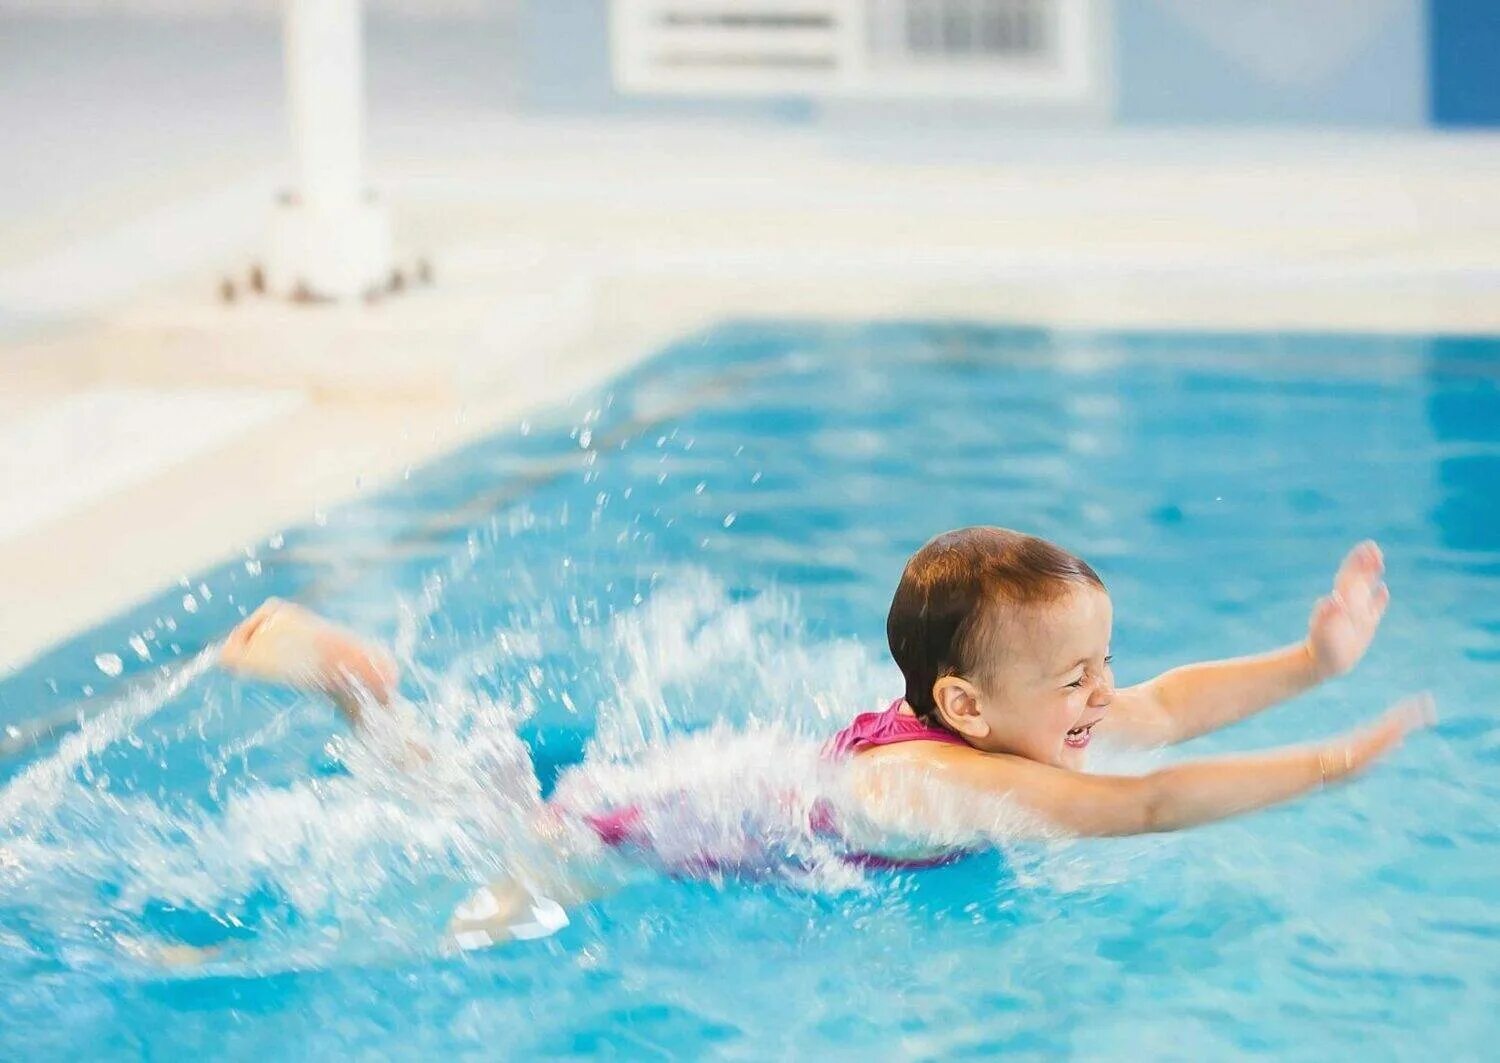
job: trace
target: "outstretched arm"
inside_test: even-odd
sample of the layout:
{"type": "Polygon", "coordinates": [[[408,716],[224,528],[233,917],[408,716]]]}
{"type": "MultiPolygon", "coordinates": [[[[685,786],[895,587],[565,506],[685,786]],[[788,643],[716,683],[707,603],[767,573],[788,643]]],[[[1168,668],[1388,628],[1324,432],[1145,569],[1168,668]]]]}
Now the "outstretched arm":
{"type": "MultiPolygon", "coordinates": [[[[1054,828],[1082,836],[1115,836],[1170,831],[1212,822],[1284,802],[1357,774],[1399,746],[1408,732],[1428,725],[1434,718],[1431,700],[1421,696],[1395,706],[1372,724],[1326,743],[1174,764],[1142,776],[1090,775],[1007,755],[975,755],[959,750],[941,757],[940,780],[1007,799],[1054,828]]],[[[921,801],[920,789],[932,787],[932,779],[906,769],[904,785],[891,785],[889,775],[878,791],[882,800],[921,801]]],[[[972,801],[961,808],[978,820],[987,813],[972,801]]],[[[876,770],[894,767],[886,760],[876,770]]]]}
{"type": "Polygon", "coordinates": [[[1383,557],[1376,543],[1366,541],[1351,550],[1336,573],[1332,593],[1315,603],[1306,640],[1270,653],[1180,667],[1118,693],[1106,725],[1108,734],[1134,744],[1155,745],[1177,743],[1234,723],[1352,669],[1370,645],[1390,598],[1383,580],[1383,557]]]}

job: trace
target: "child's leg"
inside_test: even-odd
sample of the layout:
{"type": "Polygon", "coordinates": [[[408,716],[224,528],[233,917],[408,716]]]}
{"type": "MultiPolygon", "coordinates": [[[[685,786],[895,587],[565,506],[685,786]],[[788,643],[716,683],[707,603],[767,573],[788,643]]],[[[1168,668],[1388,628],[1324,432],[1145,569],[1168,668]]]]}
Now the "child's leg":
{"type": "MultiPolygon", "coordinates": [[[[272,598],[265,603],[231,632],[220,654],[220,665],[236,674],[279,683],[329,696],[355,729],[369,728],[362,710],[370,706],[390,706],[399,674],[389,652],[297,605],[272,598]]],[[[555,810],[544,806],[533,821],[533,839],[544,856],[538,865],[481,888],[456,910],[449,926],[449,942],[463,949],[481,948],[506,941],[548,936],[568,924],[566,909],[607,894],[617,886],[621,876],[609,867],[596,837],[555,810]]],[[[219,950],[184,949],[174,951],[171,963],[193,963],[213,958],[219,950]]],[[[428,754],[408,741],[405,748],[418,762],[428,762],[428,754]]]]}
{"type": "Polygon", "coordinates": [[[542,854],[541,859],[524,863],[507,877],[483,886],[456,908],[448,927],[448,942],[466,951],[511,941],[547,937],[569,924],[567,910],[613,894],[640,873],[640,868],[616,857],[591,828],[552,805],[543,805],[531,823],[532,835],[542,854]]]}
{"type": "Polygon", "coordinates": [[[295,604],[272,598],[264,603],[230,633],[220,653],[219,664],[233,673],[324,694],[332,699],[353,726],[360,727],[364,706],[389,704],[399,676],[394,659],[385,650],[295,604]]]}

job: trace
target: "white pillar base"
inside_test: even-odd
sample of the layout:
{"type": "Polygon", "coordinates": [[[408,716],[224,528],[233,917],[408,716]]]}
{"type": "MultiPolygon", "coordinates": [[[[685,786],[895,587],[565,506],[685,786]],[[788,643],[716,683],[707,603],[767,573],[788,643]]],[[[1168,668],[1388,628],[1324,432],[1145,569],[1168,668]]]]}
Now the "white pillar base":
{"type": "Polygon", "coordinates": [[[362,201],[336,207],[322,206],[307,208],[288,197],[277,205],[272,220],[266,268],[267,293],[284,298],[328,300],[357,299],[387,288],[392,268],[391,225],[383,203],[371,195],[362,201]]]}

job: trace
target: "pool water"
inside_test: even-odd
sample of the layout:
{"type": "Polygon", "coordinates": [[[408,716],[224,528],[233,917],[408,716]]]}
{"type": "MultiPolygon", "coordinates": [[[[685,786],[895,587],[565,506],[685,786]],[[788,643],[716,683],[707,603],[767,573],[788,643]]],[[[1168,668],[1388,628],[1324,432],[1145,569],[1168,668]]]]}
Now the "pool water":
{"type": "Polygon", "coordinates": [[[808,1058],[1071,1054],[1083,1057],[1481,1058],[1500,1034],[1500,725],[1500,341],[1432,337],[1076,333],[945,324],[836,325],[750,321],[690,336],[623,378],[257,547],[49,654],[0,687],[0,1016],[0,1058],[415,1055],[808,1058]],[[1093,562],[1114,596],[1116,676],[1128,684],[1185,661],[1266,649],[1299,638],[1344,549],[1367,536],[1385,546],[1394,601],[1373,650],[1357,672],[1240,727],[1122,765],[1320,737],[1358,722],[1406,692],[1432,690],[1443,722],[1357,784],[1255,816],[1168,837],[1008,846],[936,871],[695,881],[645,873],[546,940],[451,957],[436,946],[451,904],[504,861],[507,816],[584,759],[614,763],[696,733],[700,776],[744,768],[715,720],[766,735],[812,740],[900,692],[883,644],[884,612],[904,558],[934,532],[970,523],[999,523],[1053,538],[1093,562]],[[452,787],[416,787],[341,734],[326,706],[210,672],[199,652],[271,593],[289,596],[395,644],[407,665],[406,692],[457,761],[452,787]],[[153,941],[221,948],[206,965],[166,969],[150,958],[153,941]]]}

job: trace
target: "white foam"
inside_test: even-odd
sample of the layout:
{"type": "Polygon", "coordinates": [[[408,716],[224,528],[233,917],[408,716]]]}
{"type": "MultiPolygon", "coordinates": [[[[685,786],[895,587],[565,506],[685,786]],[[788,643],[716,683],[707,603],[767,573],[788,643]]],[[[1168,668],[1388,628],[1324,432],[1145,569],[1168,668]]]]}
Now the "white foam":
{"type": "MultiPolygon", "coordinates": [[[[140,922],[155,903],[201,911],[231,923],[250,895],[272,895],[296,913],[256,916],[256,965],[320,962],[317,958],[359,947],[422,950],[437,947],[450,903],[432,899],[433,882],[549,881],[561,862],[602,856],[593,834],[566,817],[548,839],[538,837],[539,786],[527,748],[515,733],[531,708],[526,699],[490,700],[468,685],[487,654],[503,653],[495,640],[481,636],[474,651],[456,653],[450,672],[422,675],[423,701],[367,713],[372,726],[361,738],[338,733],[326,705],[295,712],[327,712],[332,737],[326,749],[348,772],[272,785],[244,775],[208,808],[149,786],[116,790],[99,777],[104,753],[117,742],[141,743],[150,714],[174,698],[190,717],[174,742],[161,742],[162,771],[173,757],[203,757],[193,737],[221,713],[214,686],[190,689],[214,658],[207,650],[175,677],[132,695],[85,725],[0,791],[0,910],[43,894],[51,899],[36,919],[69,948],[94,949],[91,926],[102,925],[127,938],[150,933],[140,922]],[[117,889],[106,911],[98,907],[101,881],[117,889]]],[[[999,802],[990,821],[978,822],[972,799],[953,798],[947,819],[934,798],[932,820],[861,817],[846,768],[823,761],[818,750],[832,720],[876,703],[891,680],[856,643],[816,643],[803,634],[792,599],[774,593],[732,602],[725,587],[699,571],[671,574],[653,598],[584,641],[579,653],[593,652],[607,691],[585,762],[564,772],[555,802],[576,813],[635,807],[655,845],[647,864],[778,874],[809,889],[835,892],[864,884],[864,873],[840,858],[846,841],[812,829],[814,805],[826,801],[866,845],[924,848],[1006,837],[1014,821],[999,802]],[[728,709],[742,720],[704,724],[728,709]]],[[[208,751],[217,773],[252,750],[275,755],[291,729],[283,713],[208,751]]],[[[516,937],[543,937],[568,924],[560,906],[538,894],[516,937]]],[[[414,646],[443,596],[431,583],[419,610],[407,613],[405,641],[414,646]]],[[[539,606],[526,633],[546,645],[570,622],[539,606]]],[[[459,917],[483,917],[472,898],[459,917]]]]}

